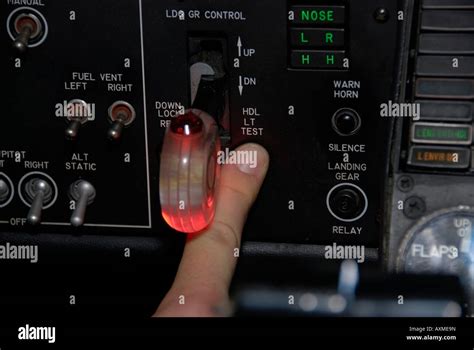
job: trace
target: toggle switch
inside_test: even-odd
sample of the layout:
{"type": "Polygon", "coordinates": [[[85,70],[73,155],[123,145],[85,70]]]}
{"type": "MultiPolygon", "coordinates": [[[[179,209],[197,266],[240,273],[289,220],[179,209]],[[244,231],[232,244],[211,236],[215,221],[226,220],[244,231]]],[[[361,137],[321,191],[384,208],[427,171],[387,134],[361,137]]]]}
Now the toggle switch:
{"type": "Polygon", "coordinates": [[[8,199],[10,195],[10,189],[7,183],[1,179],[0,180],[0,204],[1,204],[5,203],[8,199]]]}
{"type": "Polygon", "coordinates": [[[34,178],[27,182],[24,189],[25,193],[25,200],[31,205],[29,211],[27,215],[27,222],[32,225],[36,225],[40,223],[42,214],[44,207],[50,203],[53,197],[53,190],[51,185],[45,180],[41,178],[34,178]]]}
{"type": "Polygon", "coordinates": [[[14,24],[14,28],[16,35],[13,45],[14,48],[21,53],[24,53],[27,49],[31,39],[34,39],[41,35],[43,31],[43,26],[41,22],[35,14],[31,13],[22,13],[15,18],[14,24]]]}
{"type": "Polygon", "coordinates": [[[84,124],[91,119],[95,118],[89,104],[82,100],[78,99],[75,99],[70,101],[67,105],[67,120],[70,122],[65,130],[65,136],[67,140],[73,141],[77,140],[80,128],[84,124]]]}
{"type": "Polygon", "coordinates": [[[92,204],[96,196],[96,191],[93,185],[87,181],[83,180],[79,180],[70,185],[70,195],[73,200],[76,201],[75,208],[71,216],[70,221],[72,226],[78,227],[83,225],[85,220],[86,209],[88,205],[92,204]]]}
{"type": "Polygon", "coordinates": [[[108,110],[108,114],[109,120],[112,124],[107,133],[108,139],[114,141],[118,141],[122,138],[123,129],[133,123],[136,117],[136,113],[134,107],[127,102],[123,101],[117,101],[111,105],[108,110]]]}
{"type": "Polygon", "coordinates": [[[79,131],[80,128],[83,123],[79,120],[72,120],[67,127],[65,131],[66,140],[67,139],[73,141],[77,139],[79,131]]]}

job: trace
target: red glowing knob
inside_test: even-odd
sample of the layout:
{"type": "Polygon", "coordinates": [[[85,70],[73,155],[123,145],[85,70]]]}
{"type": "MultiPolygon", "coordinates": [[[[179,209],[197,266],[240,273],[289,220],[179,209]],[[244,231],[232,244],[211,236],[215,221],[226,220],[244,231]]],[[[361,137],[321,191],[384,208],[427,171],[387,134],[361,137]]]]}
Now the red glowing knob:
{"type": "Polygon", "coordinates": [[[214,119],[205,112],[195,109],[187,111],[184,115],[174,118],[166,132],[161,155],[160,172],[160,199],[163,219],[175,230],[186,233],[194,233],[205,229],[211,222],[214,216],[215,208],[214,190],[218,182],[220,169],[217,163],[217,153],[220,149],[220,143],[218,135],[218,127],[214,119]]]}
{"type": "Polygon", "coordinates": [[[176,134],[189,136],[190,135],[196,134],[201,132],[203,128],[203,122],[201,118],[200,118],[191,111],[189,111],[184,114],[172,119],[170,126],[171,131],[176,134]]]}

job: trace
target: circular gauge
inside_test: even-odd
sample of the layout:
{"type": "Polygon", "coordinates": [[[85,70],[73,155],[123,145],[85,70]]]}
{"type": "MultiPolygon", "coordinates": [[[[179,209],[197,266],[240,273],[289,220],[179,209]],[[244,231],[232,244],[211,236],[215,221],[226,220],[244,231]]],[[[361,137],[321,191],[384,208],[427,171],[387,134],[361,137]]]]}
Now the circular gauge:
{"type": "Polygon", "coordinates": [[[474,239],[473,235],[474,219],[474,208],[461,206],[454,208],[441,210],[420,220],[406,235],[401,245],[397,262],[397,271],[406,273],[429,274],[457,275],[470,293],[474,291],[474,239]]]}

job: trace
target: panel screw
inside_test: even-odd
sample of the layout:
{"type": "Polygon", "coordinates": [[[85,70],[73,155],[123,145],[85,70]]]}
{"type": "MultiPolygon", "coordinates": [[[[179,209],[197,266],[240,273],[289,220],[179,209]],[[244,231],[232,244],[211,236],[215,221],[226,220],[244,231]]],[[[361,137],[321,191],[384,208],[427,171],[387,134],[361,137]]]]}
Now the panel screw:
{"type": "Polygon", "coordinates": [[[424,200],[419,197],[414,196],[407,199],[404,204],[404,212],[405,216],[411,219],[416,219],[420,217],[424,214],[426,210],[426,206],[424,200]]]}
{"type": "Polygon", "coordinates": [[[386,8],[377,8],[374,13],[374,19],[378,22],[380,23],[384,23],[388,21],[389,17],[390,17],[389,12],[386,8]]]}
{"type": "Polygon", "coordinates": [[[414,182],[412,178],[411,177],[407,175],[404,175],[400,177],[397,182],[397,188],[402,192],[408,192],[412,190],[414,186],[414,182]]]}

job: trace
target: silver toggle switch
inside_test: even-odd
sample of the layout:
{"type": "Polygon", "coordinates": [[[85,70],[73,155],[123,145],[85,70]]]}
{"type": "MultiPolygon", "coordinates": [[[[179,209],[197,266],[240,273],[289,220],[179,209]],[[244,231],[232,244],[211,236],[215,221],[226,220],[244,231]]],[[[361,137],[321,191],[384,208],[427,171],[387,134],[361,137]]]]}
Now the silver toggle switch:
{"type": "Polygon", "coordinates": [[[20,15],[15,19],[14,26],[17,35],[14,41],[13,46],[18,52],[23,53],[27,50],[30,40],[35,38],[39,36],[42,32],[42,25],[40,21],[34,14],[30,13],[25,13],[20,15]]]}
{"type": "Polygon", "coordinates": [[[70,195],[72,199],[76,201],[75,208],[71,216],[70,222],[72,226],[78,227],[83,225],[85,220],[86,209],[88,205],[92,204],[96,196],[96,191],[93,185],[87,181],[83,180],[78,180],[71,185],[70,190],[70,195]]]}
{"type": "Polygon", "coordinates": [[[6,202],[9,197],[10,193],[10,189],[7,183],[1,179],[0,180],[0,204],[4,202],[6,202]]]}
{"type": "Polygon", "coordinates": [[[67,140],[74,141],[78,138],[78,136],[81,126],[90,120],[92,120],[95,118],[94,113],[92,109],[89,104],[82,100],[78,99],[70,100],[67,106],[67,119],[69,123],[65,130],[65,136],[67,140]]]}
{"type": "Polygon", "coordinates": [[[134,121],[136,117],[136,113],[134,107],[127,102],[123,101],[117,101],[111,105],[108,110],[108,114],[109,120],[112,124],[107,133],[107,138],[113,141],[117,141],[121,139],[122,135],[123,129],[128,126],[134,121]]]}
{"type": "Polygon", "coordinates": [[[80,128],[83,123],[81,121],[77,120],[72,120],[68,125],[66,129],[65,130],[65,136],[67,140],[69,140],[73,141],[77,139],[80,128]]]}
{"type": "Polygon", "coordinates": [[[108,130],[107,135],[108,139],[115,141],[118,141],[121,137],[123,132],[124,126],[124,124],[120,121],[116,120],[108,130]]]}
{"type": "Polygon", "coordinates": [[[30,209],[27,216],[27,222],[32,225],[38,225],[41,221],[41,217],[43,208],[52,200],[53,196],[53,191],[51,185],[46,181],[39,178],[35,178],[26,183],[25,188],[26,199],[31,205],[30,209]]]}

